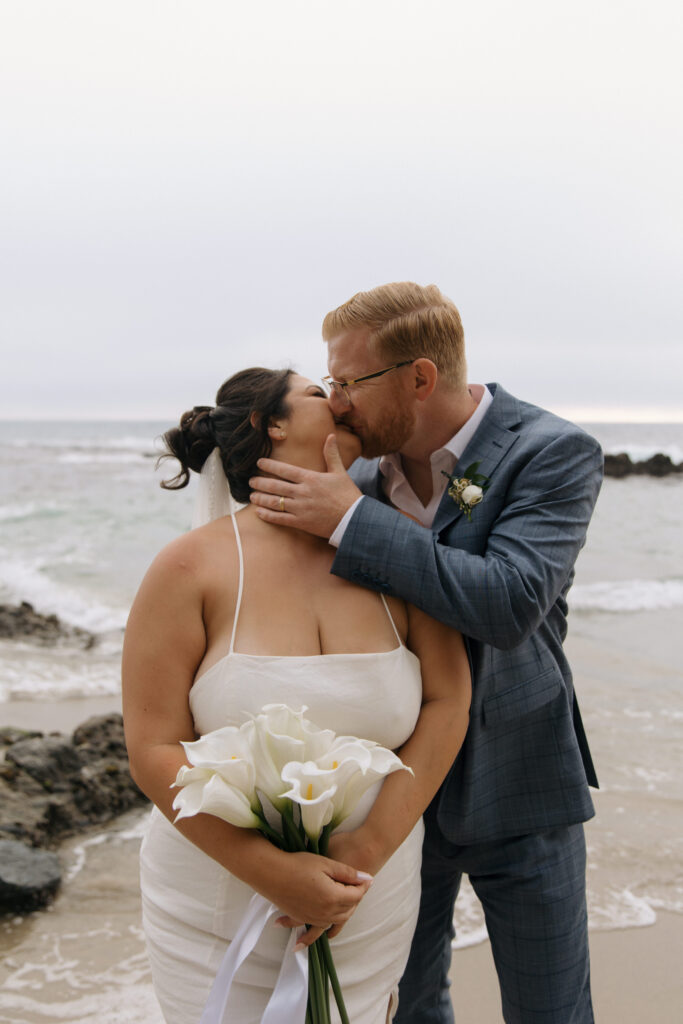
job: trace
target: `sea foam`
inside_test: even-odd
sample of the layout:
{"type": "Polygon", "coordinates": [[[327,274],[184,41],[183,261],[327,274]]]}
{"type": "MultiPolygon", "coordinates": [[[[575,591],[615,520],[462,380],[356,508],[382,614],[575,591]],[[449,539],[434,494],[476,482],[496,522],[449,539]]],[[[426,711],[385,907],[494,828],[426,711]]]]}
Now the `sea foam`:
{"type": "Polygon", "coordinates": [[[36,518],[51,517],[61,514],[66,508],[53,501],[41,502],[30,501],[29,502],[12,504],[0,506],[0,521],[8,523],[16,521],[29,520],[36,518]]]}
{"type": "Polygon", "coordinates": [[[67,585],[55,581],[45,574],[39,561],[29,562],[21,559],[4,557],[0,566],[0,587],[4,600],[27,601],[42,613],[57,614],[62,621],[73,626],[77,626],[95,633],[101,633],[123,629],[126,623],[127,613],[124,609],[110,607],[67,585]]]}

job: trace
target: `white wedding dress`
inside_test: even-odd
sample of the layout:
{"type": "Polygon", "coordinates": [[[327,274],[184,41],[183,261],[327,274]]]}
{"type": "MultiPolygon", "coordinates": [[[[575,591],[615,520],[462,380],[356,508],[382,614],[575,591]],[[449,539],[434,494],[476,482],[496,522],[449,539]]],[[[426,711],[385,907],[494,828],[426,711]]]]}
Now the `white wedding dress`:
{"type": "MultiPolygon", "coordinates": [[[[236,518],[232,516],[240,558],[239,593],[229,652],[193,682],[189,700],[197,734],[201,735],[226,725],[241,725],[247,712],[257,714],[266,703],[285,703],[296,710],[306,704],[308,718],[320,727],[369,739],[395,750],[412,734],[421,707],[421,679],[418,659],[402,644],[383,598],[398,644],[389,652],[300,656],[269,656],[242,654],[234,650],[244,577],[242,553],[236,518]]],[[[198,1024],[212,984],[225,953],[246,912],[254,891],[193,845],[155,808],[141,850],[141,882],[144,926],[156,992],[167,1024],[198,1024]]],[[[331,945],[351,1024],[384,1024],[395,1011],[397,986],[407,960],[419,906],[422,829],[421,820],[381,871],[349,921],[331,945]]],[[[234,979],[225,1024],[258,1024],[275,985],[290,932],[270,923],[234,979]]],[[[364,819],[379,790],[380,782],[342,827],[354,828],[364,819]]],[[[339,1020],[332,998],[333,1021],[339,1020]]]]}

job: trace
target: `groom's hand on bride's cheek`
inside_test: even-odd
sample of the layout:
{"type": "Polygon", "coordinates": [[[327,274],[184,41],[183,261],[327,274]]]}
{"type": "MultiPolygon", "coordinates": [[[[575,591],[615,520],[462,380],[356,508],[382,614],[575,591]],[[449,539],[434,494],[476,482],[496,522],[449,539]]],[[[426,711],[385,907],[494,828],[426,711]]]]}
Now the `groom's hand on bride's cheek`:
{"type": "Polygon", "coordinates": [[[258,460],[258,468],[270,476],[251,478],[249,482],[251,488],[250,501],[257,509],[258,516],[265,521],[278,525],[291,526],[309,533],[329,539],[346,512],[361,494],[343,466],[338,450],[335,436],[331,433],[326,440],[323,451],[328,472],[318,472],[267,458],[258,460]]]}

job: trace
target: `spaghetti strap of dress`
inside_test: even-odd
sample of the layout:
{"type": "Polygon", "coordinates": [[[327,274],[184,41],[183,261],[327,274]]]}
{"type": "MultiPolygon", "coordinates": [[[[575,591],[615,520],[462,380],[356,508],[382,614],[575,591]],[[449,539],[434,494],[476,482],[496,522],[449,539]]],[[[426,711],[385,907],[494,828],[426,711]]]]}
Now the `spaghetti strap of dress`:
{"type": "Polygon", "coordinates": [[[244,581],[244,560],[241,539],[236,519],[235,513],[231,511],[230,516],[233,526],[237,545],[239,564],[239,570],[238,593],[235,611],[229,650],[229,654],[234,653],[234,646],[238,621],[242,600],[244,581]]]}
{"type": "Polygon", "coordinates": [[[379,593],[390,621],[397,640],[399,645],[399,646],[403,646],[403,642],[400,636],[391,613],[387,602],[383,593],[379,593]]]}

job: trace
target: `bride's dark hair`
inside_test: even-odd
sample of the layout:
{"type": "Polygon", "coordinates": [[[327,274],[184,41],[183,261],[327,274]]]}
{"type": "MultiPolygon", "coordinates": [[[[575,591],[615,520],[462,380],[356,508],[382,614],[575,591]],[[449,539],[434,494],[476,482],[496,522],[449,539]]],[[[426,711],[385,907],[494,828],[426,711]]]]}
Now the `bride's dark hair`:
{"type": "Polygon", "coordinates": [[[216,407],[197,406],[181,415],[179,424],[161,436],[167,450],[158,459],[176,458],[182,467],[175,477],[161,482],[161,488],[180,489],[188,485],[191,470],[199,473],[213,449],[219,447],[223,466],[232,494],[237,502],[247,503],[250,492],[248,480],[257,470],[257,459],[271,455],[272,444],[268,435],[270,419],[288,415],[287,399],[291,369],[276,370],[254,367],[236,373],[221,385],[216,396],[216,407]]]}

